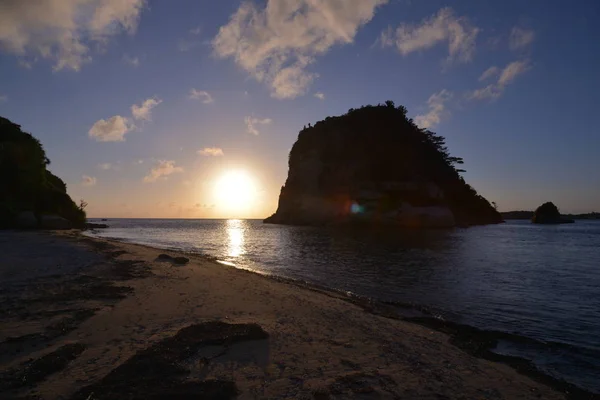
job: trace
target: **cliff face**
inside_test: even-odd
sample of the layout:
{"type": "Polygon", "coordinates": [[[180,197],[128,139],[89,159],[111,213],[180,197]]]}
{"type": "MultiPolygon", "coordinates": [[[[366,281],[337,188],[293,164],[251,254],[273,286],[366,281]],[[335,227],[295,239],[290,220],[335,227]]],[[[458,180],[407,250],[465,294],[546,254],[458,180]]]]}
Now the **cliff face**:
{"type": "Polygon", "coordinates": [[[50,163],[40,142],[30,134],[22,131],[18,125],[5,118],[0,117],[0,228],[20,227],[19,216],[25,214],[32,222],[25,224],[31,227],[37,225],[36,216],[41,219],[45,215],[54,215],[59,216],[71,222],[72,226],[82,226],[85,222],[85,212],[72,201],[66,190],[66,183],[46,169],[50,163]]]}
{"type": "Polygon", "coordinates": [[[462,159],[450,156],[442,138],[432,132],[419,129],[406,115],[406,109],[401,106],[396,108],[391,101],[385,105],[364,107],[339,117],[330,117],[302,130],[289,155],[289,173],[285,184],[282,188],[276,213],[264,221],[270,223],[313,225],[339,223],[370,223],[407,227],[445,227],[502,222],[502,218],[491,205],[463,180],[455,166],[462,163],[462,159]]]}

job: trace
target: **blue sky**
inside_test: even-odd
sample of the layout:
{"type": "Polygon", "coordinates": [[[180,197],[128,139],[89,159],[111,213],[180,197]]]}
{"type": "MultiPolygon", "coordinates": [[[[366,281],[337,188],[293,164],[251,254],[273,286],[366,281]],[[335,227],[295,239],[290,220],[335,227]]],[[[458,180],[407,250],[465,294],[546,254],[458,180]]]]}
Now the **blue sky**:
{"type": "Polygon", "coordinates": [[[503,210],[531,209],[550,199],[566,212],[600,211],[600,136],[594,116],[600,101],[600,3],[593,1],[516,1],[272,0],[266,1],[50,0],[35,2],[1,0],[0,5],[0,114],[19,124],[41,140],[52,163],[50,169],[66,181],[71,196],[88,200],[90,216],[129,217],[264,217],[275,211],[279,190],[287,175],[287,155],[302,126],[362,105],[379,103],[389,99],[406,106],[416,122],[446,137],[452,154],[465,158],[465,178],[483,195],[503,210]],[[231,171],[243,171],[249,182],[240,201],[224,206],[219,182],[231,171]]]}

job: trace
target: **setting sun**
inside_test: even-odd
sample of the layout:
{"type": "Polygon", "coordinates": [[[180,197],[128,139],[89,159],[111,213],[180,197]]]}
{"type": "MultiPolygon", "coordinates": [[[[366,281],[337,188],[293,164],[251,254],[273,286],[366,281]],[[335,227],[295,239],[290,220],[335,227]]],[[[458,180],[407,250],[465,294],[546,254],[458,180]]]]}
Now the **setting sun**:
{"type": "Polygon", "coordinates": [[[254,179],[245,171],[230,171],[222,175],[217,181],[215,187],[215,196],[220,205],[231,211],[243,211],[255,203],[256,195],[257,191],[254,179]]]}

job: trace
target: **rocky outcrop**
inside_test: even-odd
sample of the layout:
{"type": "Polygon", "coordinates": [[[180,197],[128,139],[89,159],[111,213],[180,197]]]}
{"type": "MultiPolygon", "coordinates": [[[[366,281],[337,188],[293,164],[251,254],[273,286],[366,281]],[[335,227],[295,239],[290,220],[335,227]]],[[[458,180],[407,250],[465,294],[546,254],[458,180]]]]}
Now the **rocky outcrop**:
{"type": "Polygon", "coordinates": [[[66,219],[56,215],[42,215],[40,218],[40,226],[42,229],[61,230],[70,229],[73,227],[71,222],[66,219]]]}
{"type": "Polygon", "coordinates": [[[490,204],[464,181],[455,165],[462,164],[462,159],[450,156],[441,136],[420,129],[408,118],[404,107],[395,107],[391,101],[384,105],[364,107],[358,110],[352,110],[340,117],[329,117],[301,131],[289,155],[289,170],[286,182],[281,190],[277,211],[264,221],[270,223],[312,225],[359,223],[422,228],[443,228],[455,226],[503,222],[502,218],[490,204]]]}
{"type": "Polygon", "coordinates": [[[551,202],[546,202],[537,208],[531,220],[534,224],[555,224],[574,223],[574,220],[562,217],[558,208],[558,207],[551,202]]]}
{"type": "MultiPolygon", "coordinates": [[[[0,117],[0,228],[32,228],[38,226],[38,221],[34,222],[35,216],[47,214],[59,216],[64,219],[69,220],[73,226],[83,227],[86,219],[85,209],[85,201],[77,205],[68,194],[65,182],[50,172],[47,168],[50,163],[40,142],[30,134],[21,130],[20,126],[5,118],[0,117]]],[[[64,227],[64,221],[56,222],[60,224],[64,227]]]]}
{"type": "Polygon", "coordinates": [[[23,211],[18,214],[15,219],[15,226],[20,229],[32,229],[37,227],[38,223],[37,219],[32,211],[23,211]]]}

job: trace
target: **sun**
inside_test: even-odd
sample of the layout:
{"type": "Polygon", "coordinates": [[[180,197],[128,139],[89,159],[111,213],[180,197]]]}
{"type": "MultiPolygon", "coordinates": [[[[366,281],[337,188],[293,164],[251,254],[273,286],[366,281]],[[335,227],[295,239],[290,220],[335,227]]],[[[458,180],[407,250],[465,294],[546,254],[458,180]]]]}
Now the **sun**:
{"type": "Polygon", "coordinates": [[[255,203],[257,191],[255,181],[246,171],[240,170],[226,172],[218,179],[215,186],[215,196],[218,202],[218,206],[233,212],[246,210],[255,203]]]}

